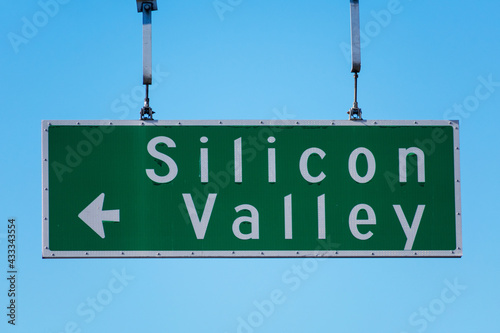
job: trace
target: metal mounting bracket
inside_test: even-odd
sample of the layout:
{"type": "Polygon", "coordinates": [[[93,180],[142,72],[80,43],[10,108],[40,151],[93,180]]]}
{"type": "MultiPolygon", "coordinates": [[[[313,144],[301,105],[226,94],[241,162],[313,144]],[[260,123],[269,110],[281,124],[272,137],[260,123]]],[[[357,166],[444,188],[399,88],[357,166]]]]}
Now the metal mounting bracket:
{"type": "Polygon", "coordinates": [[[157,0],[136,0],[138,12],[142,12],[143,16],[143,83],[146,87],[144,106],[141,110],[140,114],[141,116],[140,120],[153,120],[153,112],[149,105],[149,87],[152,83],[152,11],[157,10],[157,0]]]}
{"type": "Polygon", "coordinates": [[[361,68],[361,61],[360,38],[360,30],[359,7],[359,0],[350,0],[351,28],[351,51],[352,65],[351,72],[354,73],[354,101],[353,106],[348,112],[349,116],[349,120],[362,120],[362,113],[360,108],[358,108],[357,95],[357,84],[358,74],[361,68]]]}
{"type": "Polygon", "coordinates": [[[137,4],[137,8],[138,12],[143,12],[143,6],[146,2],[147,3],[151,4],[152,8],[152,9],[150,10],[155,11],[158,9],[157,6],[157,0],[136,0],[137,4]]]}
{"type": "Polygon", "coordinates": [[[358,108],[357,95],[357,84],[358,74],[356,71],[354,74],[354,86],[355,84],[354,91],[354,101],[353,106],[348,112],[349,116],[349,120],[363,120],[362,117],[362,112],[360,108],[358,108]]]}

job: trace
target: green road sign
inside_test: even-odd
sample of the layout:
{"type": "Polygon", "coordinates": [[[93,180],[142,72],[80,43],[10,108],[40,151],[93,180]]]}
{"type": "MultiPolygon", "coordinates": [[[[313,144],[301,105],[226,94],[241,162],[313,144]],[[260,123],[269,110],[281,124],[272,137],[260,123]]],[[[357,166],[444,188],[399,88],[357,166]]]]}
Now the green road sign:
{"type": "Polygon", "coordinates": [[[43,258],[75,257],[377,257],[458,257],[462,256],[458,125],[455,121],[123,121],[42,121],[43,203],[43,258]]]}

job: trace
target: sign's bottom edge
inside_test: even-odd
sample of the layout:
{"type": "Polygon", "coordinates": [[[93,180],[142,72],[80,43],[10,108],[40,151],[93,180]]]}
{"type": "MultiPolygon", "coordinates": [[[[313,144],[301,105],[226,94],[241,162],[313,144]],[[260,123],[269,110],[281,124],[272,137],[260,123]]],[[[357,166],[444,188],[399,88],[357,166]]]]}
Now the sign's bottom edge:
{"type": "Polygon", "coordinates": [[[42,259],[69,258],[67,259],[76,258],[314,258],[318,259],[325,258],[406,258],[412,257],[417,258],[461,258],[463,254],[461,250],[417,251],[52,251],[48,250],[42,252],[42,259]]]}

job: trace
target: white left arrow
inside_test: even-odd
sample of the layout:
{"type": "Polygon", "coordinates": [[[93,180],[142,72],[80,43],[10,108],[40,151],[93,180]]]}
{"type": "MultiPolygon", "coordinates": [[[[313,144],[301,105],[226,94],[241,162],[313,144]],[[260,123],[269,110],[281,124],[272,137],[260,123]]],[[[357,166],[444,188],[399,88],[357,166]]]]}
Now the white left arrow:
{"type": "Polygon", "coordinates": [[[119,222],[119,210],[113,210],[103,211],[103,204],[105,195],[106,194],[102,193],[85,208],[78,216],[85,223],[95,232],[102,238],[105,238],[105,235],[103,225],[103,221],[119,222]]]}

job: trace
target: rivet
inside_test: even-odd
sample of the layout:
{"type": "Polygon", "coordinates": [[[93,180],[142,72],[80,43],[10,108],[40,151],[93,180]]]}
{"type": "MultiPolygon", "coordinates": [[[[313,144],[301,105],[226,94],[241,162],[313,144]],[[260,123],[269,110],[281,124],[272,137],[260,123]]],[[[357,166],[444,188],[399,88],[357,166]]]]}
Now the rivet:
{"type": "Polygon", "coordinates": [[[75,123],[78,125],[80,125],[80,122],[75,123]]]}
{"type": "Polygon", "coordinates": [[[84,254],[89,255],[89,253],[87,252],[84,254]]]}

